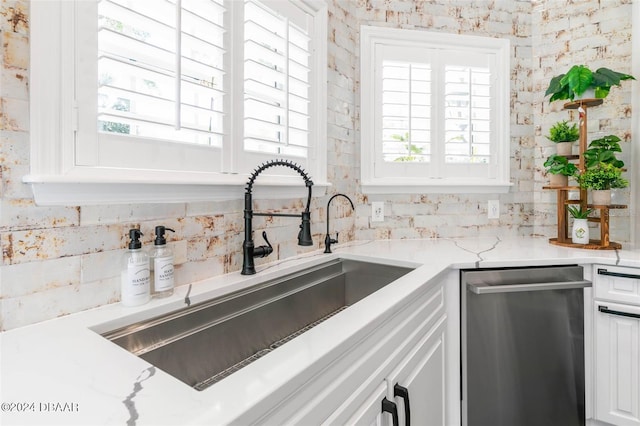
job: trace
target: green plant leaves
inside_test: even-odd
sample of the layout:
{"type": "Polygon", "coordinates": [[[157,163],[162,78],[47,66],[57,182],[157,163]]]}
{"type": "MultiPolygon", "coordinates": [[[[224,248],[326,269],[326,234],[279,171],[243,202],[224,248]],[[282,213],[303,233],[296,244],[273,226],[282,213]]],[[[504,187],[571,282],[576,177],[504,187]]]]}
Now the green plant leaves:
{"type": "Polygon", "coordinates": [[[601,190],[615,188],[623,188],[628,185],[628,181],[620,176],[622,171],[612,164],[606,163],[600,163],[595,167],[589,168],[579,175],[578,180],[581,187],[596,190],[601,190]]]}
{"type": "Polygon", "coordinates": [[[585,164],[587,168],[591,168],[603,163],[611,164],[615,167],[620,168],[624,166],[624,162],[616,158],[615,152],[622,152],[619,142],[622,140],[614,135],[609,135],[598,139],[593,140],[589,145],[589,148],[583,153],[585,160],[585,164]]]}
{"type": "Polygon", "coordinates": [[[561,84],[561,82],[566,74],[561,74],[551,79],[549,87],[545,93],[545,97],[551,94],[550,102],[555,100],[570,99],[570,93],[568,85],[561,84]]]}
{"type": "Polygon", "coordinates": [[[596,98],[606,98],[612,85],[620,85],[621,80],[636,79],[632,76],[627,74],[621,73],[605,68],[600,68],[593,73],[593,84],[596,88],[595,94],[596,98]]]}
{"type": "Polygon", "coordinates": [[[582,207],[570,206],[568,206],[567,209],[571,215],[573,217],[579,219],[586,219],[593,210],[589,209],[583,210],[582,207]]]}
{"type": "Polygon", "coordinates": [[[601,87],[596,87],[595,90],[595,97],[598,99],[603,99],[607,97],[609,93],[610,89],[610,86],[605,86],[601,87]]]}
{"type": "Polygon", "coordinates": [[[567,120],[555,123],[551,128],[550,127],[548,139],[554,142],[571,142],[575,141],[579,139],[579,130],[575,123],[570,126],[567,120]]]}
{"type": "Polygon", "coordinates": [[[565,76],[561,79],[560,83],[568,86],[570,92],[573,92],[571,98],[572,100],[576,96],[582,95],[591,85],[594,79],[592,70],[583,65],[574,65],[565,76]]]}
{"type": "Polygon", "coordinates": [[[544,166],[547,167],[547,171],[552,174],[559,174],[570,177],[576,175],[578,170],[574,163],[570,163],[566,157],[555,154],[553,154],[545,160],[544,166]]]}
{"type": "Polygon", "coordinates": [[[555,93],[559,91],[563,88],[563,84],[561,84],[561,80],[564,78],[565,74],[560,74],[560,75],[553,77],[550,82],[549,86],[546,91],[545,93],[545,97],[551,94],[555,93]]]}
{"type": "Polygon", "coordinates": [[[561,74],[552,78],[548,87],[545,93],[545,97],[551,95],[550,102],[557,100],[567,99],[572,100],[576,97],[580,97],[587,89],[591,88],[595,89],[595,98],[605,98],[609,93],[611,87],[615,85],[619,85],[622,80],[636,79],[628,74],[613,71],[607,68],[600,68],[593,73],[586,65],[575,65],[565,74],[561,74]]]}
{"type": "Polygon", "coordinates": [[[401,142],[405,142],[404,147],[407,151],[408,155],[399,157],[394,160],[396,162],[411,162],[422,161],[421,157],[417,157],[414,153],[418,155],[423,153],[423,148],[419,147],[415,145],[411,144],[409,132],[405,132],[404,135],[396,134],[392,134],[391,137],[393,139],[401,142]]]}
{"type": "Polygon", "coordinates": [[[593,79],[594,85],[599,86],[605,86],[620,85],[620,81],[625,80],[632,79],[636,79],[632,76],[627,74],[621,73],[605,68],[600,68],[593,73],[593,79]]]}

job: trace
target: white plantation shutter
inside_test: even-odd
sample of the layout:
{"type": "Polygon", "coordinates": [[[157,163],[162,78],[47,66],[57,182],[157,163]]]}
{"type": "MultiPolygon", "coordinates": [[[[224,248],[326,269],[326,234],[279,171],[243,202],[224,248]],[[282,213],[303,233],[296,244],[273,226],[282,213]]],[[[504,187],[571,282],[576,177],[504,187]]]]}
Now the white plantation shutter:
{"type": "Polygon", "coordinates": [[[223,20],[224,8],[217,1],[195,1],[191,0],[153,2],[118,0],[100,0],[98,8],[99,17],[98,38],[98,72],[99,76],[98,95],[98,130],[104,133],[116,133],[181,142],[217,146],[222,146],[222,112],[223,57],[225,50],[223,46],[223,20]]]}
{"type": "Polygon", "coordinates": [[[385,60],[382,64],[382,154],[385,162],[429,162],[431,158],[431,69],[428,63],[385,60]]]}
{"type": "Polygon", "coordinates": [[[487,164],[491,162],[491,74],[489,68],[481,68],[462,66],[454,66],[446,65],[445,70],[444,127],[445,163],[483,163],[487,164]]]}
{"type": "Polygon", "coordinates": [[[446,177],[465,176],[472,178],[495,178],[498,161],[505,161],[497,156],[500,149],[500,130],[497,124],[501,118],[498,114],[499,109],[495,108],[498,96],[496,54],[491,52],[465,52],[463,56],[460,51],[444,49],[440,51],[441,96],[439,104],[443,112],[442,127],[439,137],[439,144],[442,148],[441,163],[441,175],[446,177]]]}
{"type": "Polygon", "coordinates": [[[375,126],[375,154],[374,167],[376,176],[423,176],[427,173],[435,176],[437,168],[437,147],[433,143],[437,130],[434,126],[436,111],[433,107],[436,93],[434,93],[434,57],[435,53],[432,49],[418,48],[409,48],[391,45],[378,45],[375,50],[376,55],[374,76],[376,81],[374,108],[376,113],[375,126]]]}
{"type": "MultiPolygon", "coordinates": [[[[95,100],[96,109],[84,108],[79,111],[79,139],[96,141],[80,148],[78,158],[79,164],[107,166],[122,165],[122,156],[132,155],[124,166],[149,163],[152,168],[176,170],[193,169],[190,165],[197,158],[195,170],[210,171],[220,170],[220,155],[224,133],[224,56],[225,10],[222,0],[165,0],[152,2],[135,0],[100,0],[97,4],[92,2],[79,3],[81,11],[97,17],[97,27],[94,37],[79,40],[79,58],[85,61],[86,72],[80,73],[78,88],[78,104],[85,105],[95,100]],[[91,63],[91,51],[97,46],[97,62],[91,63]],[[191,153],[185,145],[198,145],[191,153]]],[[[81,25],[96,25],[95,21],[81,25]]]]}
{"type": "Polygon", "coordinates": [[[244,2],[244,151],[280,156],[306,158],[308,154],[310,123],[311,45],[312,17],[302,9],[289,2],[249,1],[244,2]],[[275,2],[277,10],[272,6],[275,2]]]}

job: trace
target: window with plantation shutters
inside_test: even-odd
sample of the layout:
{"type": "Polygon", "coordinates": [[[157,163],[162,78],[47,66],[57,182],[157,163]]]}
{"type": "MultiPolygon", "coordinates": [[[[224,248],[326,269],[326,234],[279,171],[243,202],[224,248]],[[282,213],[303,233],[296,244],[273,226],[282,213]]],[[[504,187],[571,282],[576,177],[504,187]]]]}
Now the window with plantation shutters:
{"type": "MultiPolygon", "coordinates": [[[[134,193],[113,182],[140,184],[139,188],[162,188],[162,195],[143,194],[145,199],[160,201],[166,197],[176,200],[210,197],[212,184],[226,200],[246,179],[246,175],[262,161],[278,157],[295,161],[322,182],[326,180],[326,53],[327,5],[321,1],[305,0],[32,0],[31,73],[31,118],[41,124],[31,132],[32,144],[37,147],[31,161],[32,174],[26,178],[34,187],[54,189],[76,200],[60,182],[115,184],[100,188],[112,190],[114,199],[135,199],[134,193]],[[196,197],[180,196],[174,185],[189,185],[196,197]]],[[[293,181],[286,173],[282,176],[266,176],[263,180],[283,188],[293,181]]]]}
{"type": "Polygon", "coordinates": [[[361,30],[362,99],[362,179],[365,192],[387,192],[386,186],[401,186],[401,192],[494,192],[509,189],[509,45],[508,40],[363,26],[361,30]]]}

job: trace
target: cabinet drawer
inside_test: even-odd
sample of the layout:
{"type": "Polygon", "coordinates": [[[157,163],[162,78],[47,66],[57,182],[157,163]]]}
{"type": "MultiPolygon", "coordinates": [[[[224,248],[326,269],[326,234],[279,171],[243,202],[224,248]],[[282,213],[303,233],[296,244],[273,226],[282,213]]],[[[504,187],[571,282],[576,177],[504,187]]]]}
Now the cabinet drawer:
{"type": "Polygon", "coordinates": [[[595,299],[606,300],[634,305],[640,305],[640,268],[632,268],[603,265],[594,265],[594,284],[593,289],[595,299]]]}

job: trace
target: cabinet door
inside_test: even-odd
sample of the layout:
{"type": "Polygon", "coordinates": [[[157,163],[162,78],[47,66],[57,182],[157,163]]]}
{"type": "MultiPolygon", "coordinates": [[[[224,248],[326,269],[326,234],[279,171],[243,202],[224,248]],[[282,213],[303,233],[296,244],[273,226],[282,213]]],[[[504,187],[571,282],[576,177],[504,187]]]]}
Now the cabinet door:
{"type": "Polygon", "coordinates": [[[623,314],[640,315],[640,306],[625,305],[601,301],[597,301],[594,314],[595,320],[595,346],[596,350],[595,363],[596,376],[595,381],[596,408],[595,413],[598,420],[621,426],[640,426],[640,318],[629,317],[623,314]],[[601,312],[605,309],[614,312],[601,312]]]}
{"type": "MultiPolygon", "coordinates": [[[[240,424],[270,424],[277,425],[292,424],[309,425],[316,424],[347,425],[356,424],[365,425],[369,424],[392,425],[392,415],[382,413],[382,399],[395,400],[387,394],[388,387],[386,379],[428,335],[435,334],[435,329],[444,330],[446,322],[445,292],[443,282],[425,283],[405,304],[396,306],[384,320],[376,320],[375,327],[366,327],[345,340],[321,361],[308,369],[314,374],[304,380],[295,377],[294,385],[283,391],[281,403],[273,404],[268,412],[250,413],[234,422],[240,424]]],[[[437,365],[439,374],[445,375],[441,363],[437,365]]],[[[444,352],[443,346],[434,351],[444,352]]],[[[426,426],[433,424],[421,423],[426,426]]],[[[307,336],[312,335],[312,329],[307,336]]],[[[421,424],[414,422],[414,426],[421,424]]]]}
{"type": "Polygon", "coordinates": [[[445,342],[446,316],[443,315],[440,319],[420,340],[417,344],[402,361],[388,378],[388,398],[395,397],[395,401],[398,407],[399,425],[407,425],[405,413],[410,412],[410,425],[440,426],[445,424],[445,342]],[[408,391],[409,411],[405,405],[405,400],[396,389],[396,385],[406,388],[408,391]]]}

